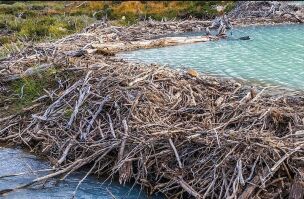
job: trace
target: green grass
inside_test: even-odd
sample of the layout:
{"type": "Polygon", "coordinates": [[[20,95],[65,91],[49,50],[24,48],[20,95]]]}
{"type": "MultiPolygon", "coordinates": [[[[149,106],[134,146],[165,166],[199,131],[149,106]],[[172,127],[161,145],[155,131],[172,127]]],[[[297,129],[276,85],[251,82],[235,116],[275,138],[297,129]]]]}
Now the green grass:
{"type": "Polygon", "coordinates": [[[85,27],[97,20],[88,14],[73,15],[65,12],[64,2],[34,2],[16,2],[12,4],[0,4],[0,46],[14,42],[21,39],[24,41],[41,41],[47,39],[56,39],[80,31],[85,27]]]}
{"type": "MultiPolygon", "coordinates": [[[[14,42],[6,43],[1,46],[0,49],[0,59],[7,57],[8,55],[14,53],[19,52],[19,50],[23,48],[23,43],[21,41],[17,40],[14,42]]],[[[8,37],[9,40],[13,39],[13,37],[8,37]]]]}
{"type": "Polygon", "coordinates": [[[75,17],[69,16],[45,16],[40,18],[36,19],[27,20],[20,24],[19,31],[17,35],[21,37],[25,37],[37,41],[41,40],[45,38],[57,38],[80,31],[94,21],[93,19],[86,16],[73,16],[75,17]]]}
{"type": "MultiPolygon", "coordinates": [[[[40,72],[32,76],[27,76],[9,83],[7,86],[8,93],[3,94],[0,93],[0,100],[4,100],[9,99],[9,107],[6,111],[5,115],[9,115],[22,112],[26,108],[30,107],[36,103],[35,100],[42,96],[46,94],[45,89],[49,91],[53,90],[58,89],[58,85],[57,80],[60,79],[64,81],[68,79],[71,80],[76,80],[80,78],[83,74],[82,72],[70,72],[68,71],[64,72],[60,71],[60,66],[54,66],[45,71],[40,72]]],[[[68,117],[72,114],[68,109],[64,116],[68,117]]],[[[0,106],[0,112],[2,111],[0,106]]]]}
{"type": "Polygon", "coordinates": [[[33,76],[28,77],[24,77],[11,83],[10,88],[12,96],[14,96],[13,100],[14,99],[10,109],[18,112],[25,108],[30,106],[33,104],[33,100],[34,100],[46,93],[45,92],[44,89],[48,88],[52,88],[56,83],[54,79],[55,79],[56,70],[54,69],[50,69],[46,71],[33,76]]]}
{"type": "Polygon", "coordinates": [[[23,3],[17,2],[12,4],[0,4],[0,59],[9,55],[10,53],[15,52],[21,47],[20,43],[31,41],[38,42],[46,40],[60,38],[73,33],[78,32],[95,21],[97,20],[87,15],[75,15],[77,16],[66,15],[62,9],[64,9],[64,4],[60,2],[50,2],[46,3],[42,2],[29,2],[23,3]],[[16,49],[16,44],[18,45],[16,49]]]}
{"type": "Polygon", "coordinates": [[[21,37],[29,40],[40,41],[46,38],[59,38],[72,33],[80,31],[85,27],[94,22],[95,20],[87,16],[65,16],[61,15],[47,16],[43,16],[36,18],[18,19],[10,15],[0,15],[0,28],[12,33],[7,35],[0,35],[0,44],[2,45],[8,43],[14,42],[16,37],[21,37]]]}

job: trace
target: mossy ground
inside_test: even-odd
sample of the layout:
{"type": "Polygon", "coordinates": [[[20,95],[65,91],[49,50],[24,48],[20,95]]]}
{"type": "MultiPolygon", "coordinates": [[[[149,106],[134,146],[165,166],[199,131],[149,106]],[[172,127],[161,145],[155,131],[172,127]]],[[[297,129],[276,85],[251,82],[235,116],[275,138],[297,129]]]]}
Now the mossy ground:
{"type": "MultiPolygon", "coordinates": [[[[5,117],[13,114],[22,113],[26,109],[38,103],[36,100],[42,96],[52,92],[53,89],[58,89],[59,85],[59,81],[65,82],[68,79],[77,79],[78,74],[69,72],[70,73],[60,71],[59,68],[57,71],[56,66],[45,71],[32,76],[22,78],[9,83],[5,85],[6,91],[0,92],[0,113],[1,111],[0,118],[5,117]]],[[[50,98],[46,97],[44,100],[45,103],[45,99],[49,100],[50,98]]],[[[67,116],[72,113],[66,112],[67,116]]]]}
{"type": "Polygon", "coordinates": [[[0,96],[3,100],[0,106],[2,114],[0,115],[7,115],[14,114],[18,113],[27,108],[33,105],[35,100],[46,93],[43,89],[50,89],[56,85],[55,77],[55,73],[51,70],[50,70],[30,77],[24,77],[18,80],[12,82],[7,85],[7,92],[3,92],[0,96]]]}

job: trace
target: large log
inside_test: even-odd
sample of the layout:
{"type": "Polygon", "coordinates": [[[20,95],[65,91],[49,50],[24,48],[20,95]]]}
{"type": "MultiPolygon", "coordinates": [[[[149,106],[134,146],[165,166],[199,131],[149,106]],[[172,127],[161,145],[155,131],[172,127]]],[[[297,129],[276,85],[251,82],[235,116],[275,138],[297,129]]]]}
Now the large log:
{"type": "Polygon", "coordinates": [[[204,42],[212,40],[218,39],[217,37],[207,36],[193,36],[189,37],[166,37],[158,39],[148,40],[137,41],[127,42],[117,42],[101,44],[92,44],[92,47],[96,49],[112,52],[112,53],[117,52],[124,51],[133,50],[141,48],[150,48],[161,47],[178,45],[183,44],[187,44],[200,42],[204,42]]]}

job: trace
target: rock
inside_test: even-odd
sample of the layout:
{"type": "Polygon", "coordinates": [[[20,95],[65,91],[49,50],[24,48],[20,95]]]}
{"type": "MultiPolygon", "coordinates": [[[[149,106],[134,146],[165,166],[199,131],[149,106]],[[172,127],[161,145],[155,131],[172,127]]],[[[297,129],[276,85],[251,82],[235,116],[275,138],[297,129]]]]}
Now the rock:
{"type": "Polygon", "coordinates": [[[190,69],[187,70],[187,73],[192,77],[198,77],[199,75],[199,73],[195,70],[190,68],[190,69]]]}
{"type": "Polygon", "coordinates": [[[245,37],[240,37],[239,40],[250,40],[250,37],[248,36],[243,36],[245,37]]]}

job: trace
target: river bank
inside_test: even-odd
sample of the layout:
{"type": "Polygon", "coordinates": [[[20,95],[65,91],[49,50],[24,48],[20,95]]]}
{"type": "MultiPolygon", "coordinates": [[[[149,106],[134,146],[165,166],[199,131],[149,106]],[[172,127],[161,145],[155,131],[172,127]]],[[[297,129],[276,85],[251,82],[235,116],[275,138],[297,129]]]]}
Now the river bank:
{"type": "Polygon", "coordinates": [[[264,88],[251,88],[233,80],[210,77],[191,70],[175,70],[155,64],[148,65],[121,60],[99,51],[93,46],[114,42],[142,40],[156,36],[182,32],[205,23],[201,21],[167,22],[151,22],[143,26],[119,27],[101,23],[89,28],[83,33],[75,34],[54,42],[30,45],[23,50],[1,61],[1,90],[0,141],[14,145],[21,145],[29,148],[34,152],[48,157],[56,171],[50,175],[38,178],[17,189],[42,182],[56,176],[69,174],[86,165],[91,167],[89,174],[103,174],[119,176],[120,184],[133,179],[150,193],[162,192],[169,198],[182,196],[187,197],[204,198],[237,196],[244,198],[256,196],[262,198],[293,193],[292,187],[297,185],[301,179],[302,136],[304,112],[303,108],[304,100],[300,94],[279,96],[269,95],[264,88]]]}

